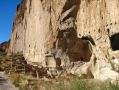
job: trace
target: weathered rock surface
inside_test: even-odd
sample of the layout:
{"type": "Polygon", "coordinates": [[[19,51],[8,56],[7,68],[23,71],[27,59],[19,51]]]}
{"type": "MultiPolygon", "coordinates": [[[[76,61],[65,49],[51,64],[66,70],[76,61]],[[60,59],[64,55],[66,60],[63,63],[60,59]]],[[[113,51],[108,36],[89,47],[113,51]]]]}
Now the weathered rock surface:
{"type": "Polygon", "coordinates": [[[110,60],[110,58],[112,62],[116,58],[119,63],[118,58],[113,52],[119,50],[119,11],[118,12],[119,6],[119,1],[117,0],[23,0],[21,4],[17,6],[17,12],[13,26],[13,27],[10,44],[9,49],[9,53],[14,53],[21,52],[23,53],[26,60],[32,62],[36,62],[40,64],[44,67],[67,67],[67,70],[74,74],[78,74],[79,76],[83,74],[88,74],[89,71],[92,74],[94,78],[102,80],[102,76],[104,76],[103,80],[115,77],[119,77],[119,74],[115,71],[113,71],[111,67],[110,60]],[[86,64],[76,66],[74,63],[80,61],[84,61],[82,62],[86,64]]]}

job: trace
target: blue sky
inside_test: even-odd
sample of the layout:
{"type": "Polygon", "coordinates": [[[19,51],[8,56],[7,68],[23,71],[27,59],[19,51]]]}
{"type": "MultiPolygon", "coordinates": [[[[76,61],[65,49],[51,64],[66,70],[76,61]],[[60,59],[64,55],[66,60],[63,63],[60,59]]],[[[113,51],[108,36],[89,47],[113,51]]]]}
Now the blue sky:
{"type": "Polygon", "coordinates": [[[11,35],[12,27],[14,19],[15,13],[16,15],[16,10],[17,4],[18,4],[22,1],[20,0],[0,0],[0,43],[5,41],[9,40],[9,39],[11,35]]]}

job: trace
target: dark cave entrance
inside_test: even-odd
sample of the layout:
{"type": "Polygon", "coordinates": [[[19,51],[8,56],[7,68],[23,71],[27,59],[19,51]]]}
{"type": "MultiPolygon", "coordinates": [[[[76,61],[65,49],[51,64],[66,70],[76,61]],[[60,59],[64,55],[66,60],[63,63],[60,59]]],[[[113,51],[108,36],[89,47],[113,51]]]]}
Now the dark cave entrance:
{"type": "Polygon", "coordinates": [[[57,49],[62,49],[63,52],[66,53],[70,60],[71,61],[75,62],[78,61],[82,61],[86,62],[90,61],[90,59],[92,55],[92,46],[90,44],[94,45],[95,47],[95,43],[92,37],[90,36],[85,36],[81,38],[79,38],[77,37],[77,33],[75,29],[73,28],[71,28],[67,30],[62,30],[58,32],[57,41],[55,44],[55,49],[57,46],[57,49]]]}
{"type": "Polygon", "coordinates": [[[119,50],[119,33],[112,35],[110,38],[111,47],[113,51],[119,50]]]}

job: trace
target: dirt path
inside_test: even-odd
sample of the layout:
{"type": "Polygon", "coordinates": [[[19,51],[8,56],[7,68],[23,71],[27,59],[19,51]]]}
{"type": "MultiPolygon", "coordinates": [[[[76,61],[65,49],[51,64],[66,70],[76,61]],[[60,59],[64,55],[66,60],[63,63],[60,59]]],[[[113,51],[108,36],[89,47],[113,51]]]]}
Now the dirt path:
{"type": "Polygon", "coordinates": [[[0,72],[0,90],[20,90],[14,86],[11,82],[7,76],[7,75],[4,74],[4,72],[0,72]]]}

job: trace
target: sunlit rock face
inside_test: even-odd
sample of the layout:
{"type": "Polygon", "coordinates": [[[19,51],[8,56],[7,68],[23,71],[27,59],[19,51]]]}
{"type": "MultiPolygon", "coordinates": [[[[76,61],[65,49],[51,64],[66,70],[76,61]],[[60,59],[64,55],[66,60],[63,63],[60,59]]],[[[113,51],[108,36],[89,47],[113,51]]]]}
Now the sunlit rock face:
{"type": "MultiPolygon", "coordinates": [[[[70,63],[80,62],[78,61],[84,62],[83,66],[78,65],[78,70],[76,70],[77,66],[69,69],[72,69],[71,73],[77,73],[77,71],[79,75],[79,70],[82,74],[87,74],[89,70],[93,75],[94,78],[98,78],[102,76],[101,69],[104,74],[104,72],[107,68],[108,67],[108,71],[111,70],[110,60],[114,59],[114,60],[119,58],[116,54],[118,53],[119,47],[119,42],[118,44],[119,38],[119,1],[117,0],[23,0],[21,4],[17,6],[17,11],[15,19],[11,36],[10,44],[9,49],[9,53],[13,53],[22,52],[24,55],[25,59],[29,62],[36,62],[45,67],[45,66],[54,67],[65,66],[69,66],[72,64],[70,63]],[[82,72],[81,68],[82,68],[85,67],[86,69],[85,73],[82,72]],[[90,62],[92,64],[86,64],[90,62]],[[103,70],[104,66],[106,69],[103,70]],[[94,59],[96,60],[94,63],[94,59]]],[[[106,77],[107,73],[103,75],[106,75],[103,77],[106,77]]],[[[111,73],[116,73],[115,71],[111,73]]],[[[111,77],[110,75],[109,78],[111,77]]]]}

